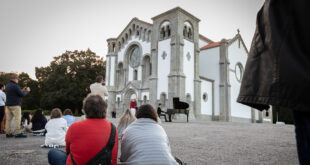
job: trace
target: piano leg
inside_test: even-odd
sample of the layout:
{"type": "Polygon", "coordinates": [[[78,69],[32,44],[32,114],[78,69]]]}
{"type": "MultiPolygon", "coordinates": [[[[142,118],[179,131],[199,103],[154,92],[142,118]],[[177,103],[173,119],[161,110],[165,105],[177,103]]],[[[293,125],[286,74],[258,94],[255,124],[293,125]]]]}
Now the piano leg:
{"type": "Polygon", "coordinates": [[[188,121],[189,113],[186,113],[187,117],[187,123],[188,121]]]}
{"type": "Polygon", "coordinates": [[[167,115],[169,116],[169,122],[172,122],[171,117],[172,114],[167,115]]]}

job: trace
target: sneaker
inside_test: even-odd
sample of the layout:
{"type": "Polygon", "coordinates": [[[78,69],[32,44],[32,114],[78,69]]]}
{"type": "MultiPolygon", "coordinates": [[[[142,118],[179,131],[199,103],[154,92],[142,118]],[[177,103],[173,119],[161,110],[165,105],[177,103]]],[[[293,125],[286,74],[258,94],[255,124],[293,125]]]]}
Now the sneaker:
{"type": "Polygon", "coordinates": [[[6,134],[6,137],[9,138],[14,137],[14,135],[12,134],[6,134]]]}
{"type": "Polygon", "coordinates": [[[16,138],[26,138],[28,136],[22,133],[18,133],[20,134],[16,134],[15,137],[16,138]]]}

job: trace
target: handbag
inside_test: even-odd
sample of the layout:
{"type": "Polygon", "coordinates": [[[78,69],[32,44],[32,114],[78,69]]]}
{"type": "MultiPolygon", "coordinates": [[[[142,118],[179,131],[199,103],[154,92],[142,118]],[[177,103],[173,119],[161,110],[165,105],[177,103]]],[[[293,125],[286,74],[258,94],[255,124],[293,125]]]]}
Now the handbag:
{"type": "MultiPolygon", "coordinates": [[[[112,154],[112,150],[114,146],[115,142],[116,130],[115,126],[111,123],[111,131],[109,139],[105,147],[99,152],[89,161],[88,161],[86,165],[110,165],[111,161],[112,154]]],[[[70,154],[70,155],[73,165],[77,165],[76,164],[73,158],[72,154],[70,154]]]]}

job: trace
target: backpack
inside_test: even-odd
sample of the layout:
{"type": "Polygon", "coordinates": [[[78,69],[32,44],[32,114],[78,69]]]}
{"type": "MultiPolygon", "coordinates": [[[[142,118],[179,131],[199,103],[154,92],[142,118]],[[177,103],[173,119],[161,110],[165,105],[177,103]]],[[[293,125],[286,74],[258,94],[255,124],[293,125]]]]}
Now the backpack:
{"type": "MultiPolygon", "coordinates": [[[[109,139],[105,147],[99,152],[89,161],[88,161],[86,165],[110,165],[111,163],[112,154],[112,150],[114,146],[115,142],[116,130],[115,126],[111,123],[111,131],[109,139]]],[[[70,154],[71,160],[73,164],[73,165],[77,165],[76,164],[74,160],[72,154],[70,154]]]]}

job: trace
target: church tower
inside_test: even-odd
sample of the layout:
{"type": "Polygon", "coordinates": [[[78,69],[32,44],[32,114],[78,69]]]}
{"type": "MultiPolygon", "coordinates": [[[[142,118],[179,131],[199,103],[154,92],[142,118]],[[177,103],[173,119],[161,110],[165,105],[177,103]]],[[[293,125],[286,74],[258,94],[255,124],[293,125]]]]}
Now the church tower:
{"type": "Polygon", "coordinates": [[[181,101],[185,101],[190,104],[190,113],[199,114],[195,111],[200,111],[200,92],[199,63],[199,36],[198,29],[200,20],[186,11],[178,7],[152,18],[153,22],[152,37],[151,45],[152,69],[151,86],[155,87],[150,90],[150,98],[152,104],[156,107],[159,102],[163,104],[164,107],[169,108],[173,108],[173,97],[179,97],[181,101]]]}

